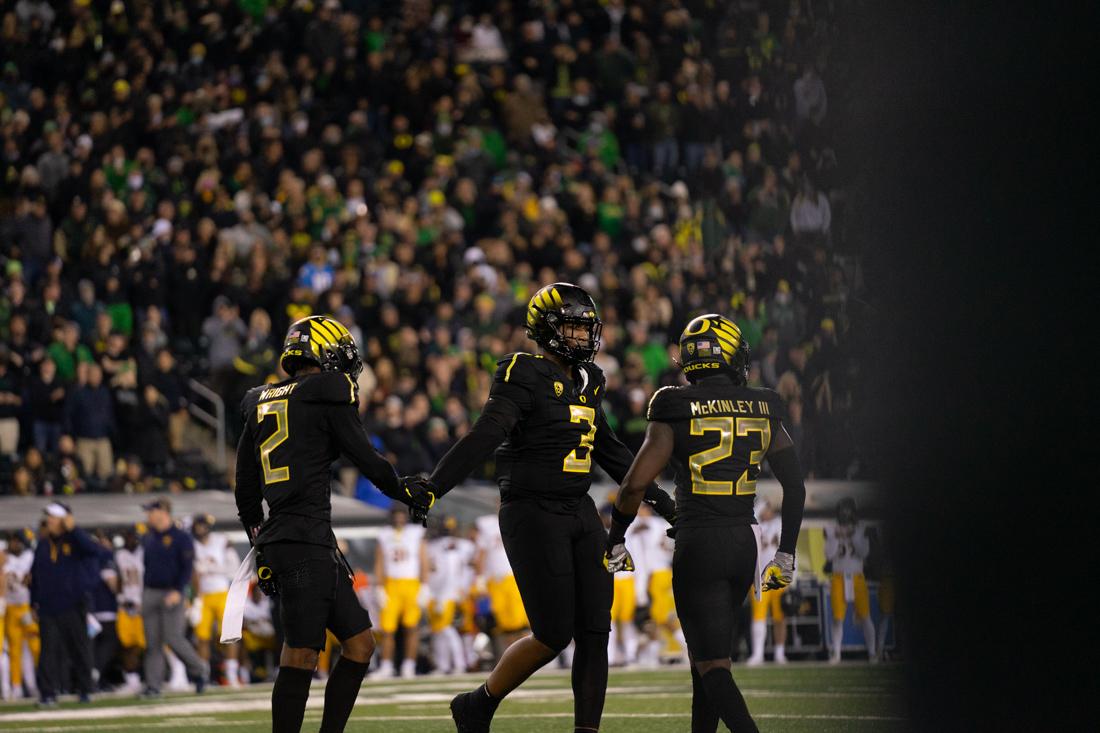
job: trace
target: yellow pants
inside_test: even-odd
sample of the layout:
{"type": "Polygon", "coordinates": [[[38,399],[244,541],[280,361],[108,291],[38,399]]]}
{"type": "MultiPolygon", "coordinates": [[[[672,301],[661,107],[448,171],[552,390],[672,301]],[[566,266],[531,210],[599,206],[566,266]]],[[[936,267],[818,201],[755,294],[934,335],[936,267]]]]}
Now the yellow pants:
{"type": "Polygon", "coordinates": [[[778,622],[785,619],[781,603],[782,595],[786,592],[786,588],[763,592],[760,602],[756,600],[755,593],[750,591],[749,595],[752,608],[752,617],[754,621],[765,621],[770,608],[773,621],[778,622]]]}
{"type": "Polygon", "coordinates": [[[506,633],[518,631],[528,626],[529,624],[520,594],[514,576],[509,575],[499,580],[489,580],[487,584],[491,608],[499,630],[506,633]]]}
{"type": "Polygon", "coordinates": [[[428,609],[428,615],[430,627],[432,633],[437,633],[442,631],[453,624],[455,618],[457,605],[455,601],[449,600],[440,603],[433,599],[430,603],[428,609]]]}
{"type": "Polygon", "coordinates": [[[675,614],[675,607],[672,586],[672,569],[661,569],[653,572],[650,577],[649,586],[651,618],[658,624],[668,623],[675,614]]]}
{"type": "Polygon", "coordinates": [[[472,590],[459,602],[459,608],[462,616],[459,628],[461,634],[475,634],[479,631],[475,620],[476,614],[476,601],[472,590]]]}
{"type": "Polygon", "coordinates": [[[224,613],[228,590],[201,595],[202,609],[199,625],[195,628],[195,636],[202,641],[208,641],[212,638],[215,625],[220,629],[221,620],[224,613]]]}
{"type": "Polygon", "coordinates": [[[386,605],[381,611],[380,626],[382,631],[386,633],[395,633],[399,624],[407,628],[416,626],[420,621],[422,613],[417,601],[421,583],[418,579],[388,579],[384,583],[384,588],[386,595],[386,605]]]}
{"type": "Polygon", "coordinates": [[[22,667],[23,655],[22,651],[24,642],[29,646],[36,666],[40,651],[40,641],[38,624],[29,619],[30,611],[30,604],[8,605],[3,617],[3,634],[6,639],[10,663],[10,679],[13,688],[19,689],[22,684],[22,667]]]}
{"type": "Polygon", "coordinates": [[[120,645],[125,648],[146,648],[146,642],[142,616],[138,614],[131,614],[119,609],[116,622],[116,631],[120,645]]]}
{"type": "Polygon", "coordinates": [[[636,607],[635,580],[632,574],[626,573],[616,573],[614,581],[614,593],[611,611],[611,619],[613,623],[628,623],[633,621],[636,607]]]}
{"type": "MultiPolygon", "coordinates": [[[[847,608],[847,601],[844,594],[844,575],[834,573],[831,577],[831,606],[834,620],[839,621],[845,619],[847,608]]],[[[854,601],[857,618],[862,619],[869,618],[870,614],[869,596],[864,574],[855,574],[853,578],[854,601]]]]}
{"type": "Polygon", "coordinates": [[[894,613],[895,605],[895,583],[893,575],[887,575],[882,578],[879,586],[878,599],[878,603],[880,611],[883,615],[890,615],[894,613]]]}
{"type": "Polygon", "coordinates": [[[276,638],[275,636],[261,636],[253,633],[246,629],[242,630],[242,642],[245,649],[248,653],[253,653],[266,650],[274,650],[276,638]]]}

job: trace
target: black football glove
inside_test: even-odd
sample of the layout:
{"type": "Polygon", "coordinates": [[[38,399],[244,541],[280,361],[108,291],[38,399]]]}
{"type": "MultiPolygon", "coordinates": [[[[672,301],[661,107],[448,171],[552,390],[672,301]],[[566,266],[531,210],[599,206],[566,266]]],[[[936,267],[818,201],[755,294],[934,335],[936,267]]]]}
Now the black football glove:
{"type": "Polygon", "coordinates": [[[405,476],[400,479],[399,495],[398,499],[408,506],[411,519],[426,527],[428,514],[435,501],[437,489],[428,478],[420,476],[405,476]]]}
{"type": "Polygon", "coordinates": [[[655,484],[655,490],[651,489],[646,492],[643,502],[650,506],[655,512],[663,518],[671,525],[675,525],[676,513],[676,506],[675,501],[672,496],[655,484]]]}

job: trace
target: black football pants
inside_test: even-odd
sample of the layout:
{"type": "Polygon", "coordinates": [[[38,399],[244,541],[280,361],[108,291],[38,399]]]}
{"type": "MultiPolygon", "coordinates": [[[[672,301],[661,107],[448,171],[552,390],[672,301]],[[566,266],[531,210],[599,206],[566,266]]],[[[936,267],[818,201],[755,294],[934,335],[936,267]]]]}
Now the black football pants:
{"type": "Polygon", "coordinates": [[[572,639],[575,643],[572,676],[575,704],[575,726],[598,729],[605,700],[608,668],[607,652],[613,591],[612,577],[603,564],[607,535],[595,506],[589,496],[566,502],[527,498],[504,501],[499,516],[503,543],[513,570],[534,637],[557,653],[563,650],[572,639]]]}

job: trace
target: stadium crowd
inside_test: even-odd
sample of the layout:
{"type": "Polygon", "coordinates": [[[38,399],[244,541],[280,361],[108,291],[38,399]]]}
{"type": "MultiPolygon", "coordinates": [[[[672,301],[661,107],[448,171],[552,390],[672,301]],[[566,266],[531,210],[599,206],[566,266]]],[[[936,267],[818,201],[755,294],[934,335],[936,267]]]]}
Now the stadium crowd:
{"type": "Polygon", "coordinates": [[[363,419],[403,475],[428,469],[475,419],[497,358],[529,347],[521,323],[526,300],[541,284],[567,279],[593,292],[606,327],[598,363],[608,375],[608,416],[630,447],[641,444],[648,395],[678,377],[667,347],[692,312],[721,311],[738,321],[753,349],[752,381],[778,389],[789,405],[789,423],[811,477],[844,477],[871,471],[862,460],[852,307],[859,284],[857,259],[844,255],[844,168],[830,144],[828,80],[843,72],[830,66],[833,4],[797,0],[732,2],[586,0],[429,2],[202,0],[194,2],[0,0],[0,493],[51,495],[88,491],[151,491],[227,485],[226,475],[199,474],[187,448],[189,377],[210,386],[226,400],[230,440],[239,426],[235,408],[246,388],[277,376],[276,353],[288,323],[311,313],[331,313],[354,331],[369,364],[361,388],[363,419]]]}

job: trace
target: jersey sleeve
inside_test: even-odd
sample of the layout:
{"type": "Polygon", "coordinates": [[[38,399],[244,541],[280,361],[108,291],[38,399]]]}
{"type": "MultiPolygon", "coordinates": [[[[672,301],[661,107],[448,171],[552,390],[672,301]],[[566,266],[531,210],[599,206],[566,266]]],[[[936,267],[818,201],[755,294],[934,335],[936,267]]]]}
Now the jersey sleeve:
{"type": "Polygon", "coordinates": [[[534,406],[533,397],[541,375],[537,368],[536,361],[539,357],[523,352],[517,352],[498,362],[489,396],[506,399],[517,405],[522,413],[526,413],[534,406]]]}
{"type": "MultiPolygon", "coordinates": [[[[247,532],[260,525],[264,521],[262,488],[260,480],[260,468],[256,459],[250,421],[246,419],[237,449],[236,468],[236,482],[234,495],[239,517],[247,532]]],[[[250,543],[253,538],[250,533],[249,537],[250,543]]]]}
{"type": "Polygon", "coordinates": [[[685,419],[684,411],[680,409],[681,401],[677,399],[678,391],[672,387],[665,387],[656,391],[651,398],[647,412],[647,420],[651,422],[672,422],[685,419]]]}
{"type": "Polygon", "coordinates": [[[324,372],[313,376],[303,383],[304,392],[302,396],[303,401],[339,405],[358,405],[358,386],[350,376],[342,372],[324,372]]]}
{"type": "Polygon", "coordinates": [[[774,420],[784,424],[787,420],[787,410],[785,402],[776,391],[768,389],[763,390],[770,417],[774,420]]]}

